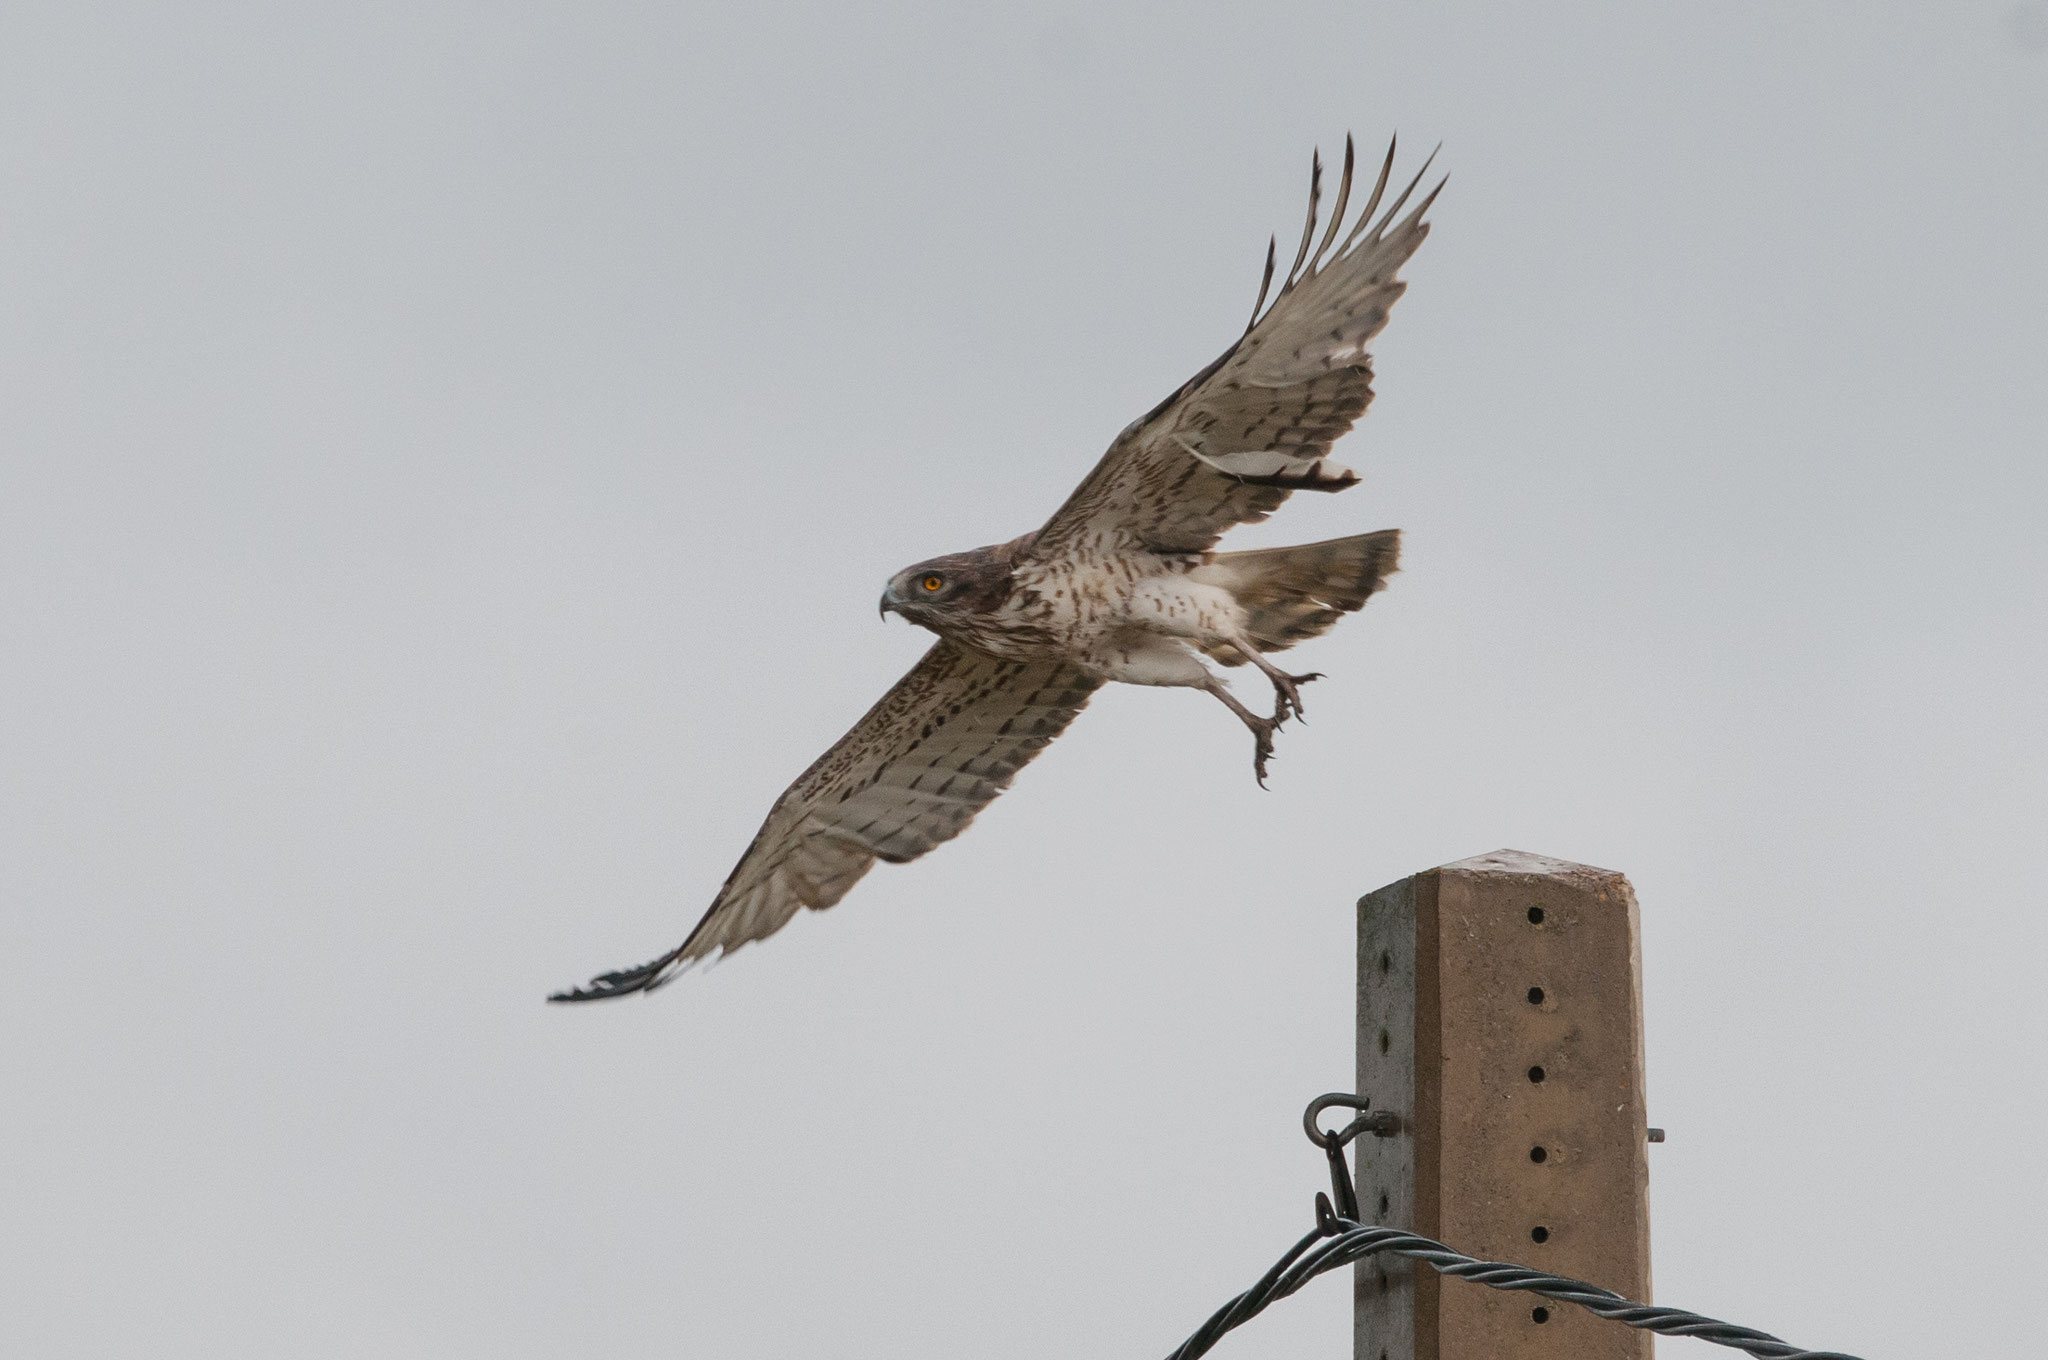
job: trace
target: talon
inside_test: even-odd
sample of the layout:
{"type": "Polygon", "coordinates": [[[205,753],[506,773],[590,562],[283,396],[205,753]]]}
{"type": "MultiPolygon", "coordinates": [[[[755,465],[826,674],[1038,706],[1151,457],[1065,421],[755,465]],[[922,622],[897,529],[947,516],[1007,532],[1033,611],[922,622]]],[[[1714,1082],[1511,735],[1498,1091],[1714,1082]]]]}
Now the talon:
{"type": "Polygon", "coordinates": [[[1321,673],[1309,673],[1301,675],[1289,675],[1276,672],[1272,677],[1276,693],[1276,707],[1274,717],[1275,723],[1284,722],[1288,716],[1305,720],[1305,713],[1298,686],[1323,678],[1321,673]]]}
{"type": "Polygon", "coordinates": [[[1271,719],[1258,716],[1245,707],[1220,680],[1211,676],[1204,688],[1227,706],[1252,733],[1255,741],[1254,756],[1254,770],[1256,779],[1262,789],[1266,787],[1267,763],[1274,753],[1273,735],[1279,728],[1284,714],[1277,714],[1271,719]]]}
{"type": "Polygon", "coordinates": [[[1276,753],[1272,738],[1279,725],[1277,720],[1261,720],[1253,729],[1255,740],[1254,767],[1256,780],[1262,789],[1266,789],[1267,761],[1276,753]]]}

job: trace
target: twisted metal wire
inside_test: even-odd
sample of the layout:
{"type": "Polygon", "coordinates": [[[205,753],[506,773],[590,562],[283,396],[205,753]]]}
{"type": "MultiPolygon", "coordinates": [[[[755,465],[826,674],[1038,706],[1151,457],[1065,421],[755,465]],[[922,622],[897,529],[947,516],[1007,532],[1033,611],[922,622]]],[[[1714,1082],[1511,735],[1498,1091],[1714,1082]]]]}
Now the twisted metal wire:
{"type": "MultiPolygon", "coordinates": [[[[1430,1239],[1399,1229],[1362,1224],[1334,1209],[1328,1196],[1316,1194],[1317,1227],[1292,1246],[1258,1282],[1214,1313],[1168,1360],[1195,1360],[1209,1351],[1225,1333],[1250,1320],[1275,1301],[1293,1294],[1318,1275],[1382,1253],[1422,1262],[1440,1274],[1510,1291],[1524,1291],[1579,1306],[1605,1319],[1662,1334],[1693,1337],[1743,1351],[1757,1360],[1858,1360],[1841,1352],[1804,1350],[1770,1334],[1674,1308],[1640,1304],[1598,1286],[1514,1264],[1478,1260],[1430,1239]]],[[[1319,1109],[1331,1103],[1363,1107],[1354,1098],[1322,1097],[1305,1116],[1311,1139],[1327,1150],[1337,1202],[1355,1214],[1355,1199],[1341,1148],[1361,1131],[1381,1132],[1365,1117],[1340,1132],[1321,1132],[1312,1121],[1319,1109]]]]}

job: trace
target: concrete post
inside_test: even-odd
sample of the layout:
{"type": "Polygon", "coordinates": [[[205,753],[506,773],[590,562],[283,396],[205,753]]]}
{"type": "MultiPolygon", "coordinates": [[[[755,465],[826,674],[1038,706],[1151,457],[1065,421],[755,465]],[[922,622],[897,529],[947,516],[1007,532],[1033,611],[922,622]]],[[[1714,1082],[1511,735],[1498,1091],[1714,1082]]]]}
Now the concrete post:
{"type": "MultiPolygon", "coordinates": [[[[1359,901],[1357,1092],[1402,1119],[1398,1135],[1357,1140],[1355,1173],[1363,1221],[1405,1227],[1479,1258],[1512,1261],[1585,1280],[1646,1303],[1650,1298],[1645,1105],[1637,907],[1629,882],[1617,872],[1506,850],[1436,868],[1382,888],[1359,901]]],[[[1649,1360],[1651,1337],[1538,1298],[1441,1279],[1426,1267],[1377,1257],[1359,1264],[1355,1278],[1355,1358],[1372,1360],[1649,1360]]]]}

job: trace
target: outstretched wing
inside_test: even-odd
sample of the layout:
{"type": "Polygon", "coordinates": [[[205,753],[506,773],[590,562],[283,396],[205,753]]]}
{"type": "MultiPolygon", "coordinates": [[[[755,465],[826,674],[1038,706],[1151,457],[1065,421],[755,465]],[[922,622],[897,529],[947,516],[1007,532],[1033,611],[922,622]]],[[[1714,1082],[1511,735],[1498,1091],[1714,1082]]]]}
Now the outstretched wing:
{"type": "Polygon", "coordinates": [[[599,976],[584,987],[552,995],[550,1001],[584,1001],[655,989],[692,962],[765,938],[784,926],[802,906],[820,910],[834,905],[878,859],[905,863],[957,835],[1075,717],[1101,682],[1064,663],[1004,661],[943,639],[781,796],[704,916],[682,945],[648,964],[599,976]]]}
{"type": "Polygon", "coordinates": [[[1329,228],[1311,258],[1321,178],[1319,157],[1313,172],[1309,213],[1295,262],[1272,305],[1261,314],[1276,262],[1271,247],[1253,320],[1240,340],[1165,401],[1123,431],[1093,470],[1042,530],[1032,552],[1043,558],[1089,542],[1170,552],[1204,551],[1233,525],[1262,520],[1295,489],[1338,491],[1357,483],[1357,475],[1326,460],[1331,444],[1349,429],[1371,400],[1371,367],[1366,348],[1407,286],[1395,276],[1429,232],[1422,218],[1443,184],[1430,191],[1405,218],[1396,219],[1429,166],[1375,220],[1395,156],[1391,144],[1377,183],[1357,222],[1333,252],[1351,187],[1355,153],[1347,137],[1344,171],[1329,228]]]}

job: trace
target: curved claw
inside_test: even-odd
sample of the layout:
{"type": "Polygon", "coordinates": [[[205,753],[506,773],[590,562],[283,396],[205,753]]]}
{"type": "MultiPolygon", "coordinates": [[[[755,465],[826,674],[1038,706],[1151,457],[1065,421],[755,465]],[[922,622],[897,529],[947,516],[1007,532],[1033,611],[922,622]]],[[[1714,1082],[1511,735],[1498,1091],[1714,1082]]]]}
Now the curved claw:
{"type": "Polygon", "coordinates": [[[1276,706],[1273,720],[1277,725],[1290,717],[1305,721],[1305,710],[1300,697],[1299,686],[1323,678],[1322,673],[1309,673],[1301,675],[1287,675],[1283,673],[1272,676],[1276,694],[1276,706]]]}
{"type": "Polygon", "coordinates": [[[1280,728],[1284,714],[1277,714],[1272,718],[1261,717],[1244,706],[1219,679],[1211,675],[1203,687],[1227,706],[1252,733],[1255,739],[1254,758],[1254,771],[1256,779],[1262,789],[1266,787],[1267,762],[1274,754],[1273,734],[1280,728]]]}

